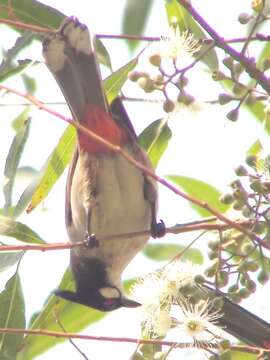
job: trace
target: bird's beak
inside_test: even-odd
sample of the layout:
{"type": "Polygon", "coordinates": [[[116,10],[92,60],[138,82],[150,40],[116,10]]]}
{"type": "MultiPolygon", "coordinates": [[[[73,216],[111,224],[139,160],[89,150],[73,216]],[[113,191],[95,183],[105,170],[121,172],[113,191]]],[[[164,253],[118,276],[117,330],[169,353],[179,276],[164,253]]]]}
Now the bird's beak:
{"type": "Polygon", "coordinates": [[[133,300],[131,300],[127,298],[123,297],[121,300],[121,306],[125,307],[134,308],[132,307],[137,307],[141,306],[141,304],[133,300]]]}

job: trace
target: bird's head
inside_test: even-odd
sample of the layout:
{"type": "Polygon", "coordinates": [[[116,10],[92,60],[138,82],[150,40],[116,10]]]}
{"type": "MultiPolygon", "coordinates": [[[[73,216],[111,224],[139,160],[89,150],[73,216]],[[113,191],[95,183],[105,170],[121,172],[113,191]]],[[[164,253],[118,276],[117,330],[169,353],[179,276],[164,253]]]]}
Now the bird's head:
{"type": "Polygon", "coordinates": [[[131,308],[140,306],[141,305],[137,302],[129,299],[124,296],[118,288],[114,287],[107,286],[96,289],[90,289],[86,292],[74,292],[66,290],[57,290],[53,293],[58,296],[67,300],[83,305],[88,306],[101,311],[111,311],[117,309],[121,307],[127,307],[131,308]]]}

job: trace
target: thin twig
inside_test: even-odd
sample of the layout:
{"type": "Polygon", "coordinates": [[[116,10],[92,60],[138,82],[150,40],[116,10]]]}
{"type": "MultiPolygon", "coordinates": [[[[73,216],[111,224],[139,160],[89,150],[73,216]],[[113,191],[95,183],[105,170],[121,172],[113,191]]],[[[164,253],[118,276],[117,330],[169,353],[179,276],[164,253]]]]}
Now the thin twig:
{"type": "MultiPolygon", "coordinates": [[[[29,329],[29,330],[17,328],[0,328],[0,333],[19,334],[33,335],[42,336],[49,336],[59,338],[69,338],[85,340],[103,341],[110,342],[127,343],[158,344],[166,346],[173,346],[179,348],[193,348],[197,346],[194,342],[188,343],[182,343],[169,341],[157,340],[151,339],[151,340],[131,338],[127,337],[120,337],[98,336],[88,335],[73,333],[69,333],[40,329],[29,329]]],[[[266,353],[270,353],[270,350],[262,348],[244,345],[233,345],[229,348],[232,350],[249,353],[256,354],[260,353],[262,351],[266,353]]],[[[203,348],[219,348],[220,344],[212,343],[201,345],[206,347],[203,348]]]]}
{"type": "MultiPolygon", "coordinates": [[[[20,250],[29,251],[42,251],[67,250],[75,247],[86,246],[85,242],[81,241],[81,242],[72,243],[68,242],[64,243],[40,244],[18,245],[0,245],[0,251],[22,251],[20,250]]],[[[204,231],[223,231],[232,227],[225,223],[216,223],[212,224],[199,222],[193,223],[185,225],[178,225],[171,227],[166,228],[166,233],[177,234],[189,232],[199,231],[203,230],[204,231]]],[[[140,231],[100,237],[97,239],[99,242],[106,241],[118,240],[135,237],[142,236],[150,236],[152,231],[146,230],[144,231],[140,231]]],[[[249,221],[239,222],[242,227],[250,228],[253,223],[249,221]]]]}
{"type": "MultiPolygon", "coordinates": [[[[99,135],[83,126],[79,123],[45,106],[44,103],[34,97],[2,84],[0,84],[0,88],[16,94],[26,99],[35,104],[38,108],[47,112],[72,125],[78,130],[95,141],[103,145],[112,152],[117,153],[124,157],[127,161],[152,178],[179,196],[211,213],[223,222],[245,234],[265,248],[270,249],[270,245],[250,230],[243,227],[238,223],[230,219],[221,213],[206,202],[195,198],[188,194],[183,192],[166,180],[157,175],[153,170],[136,160],[119,146],[115,145],[99,136],[99,135]]],[[[27,212],[31,212],[32,208],[28,206],[27,212]]]]}

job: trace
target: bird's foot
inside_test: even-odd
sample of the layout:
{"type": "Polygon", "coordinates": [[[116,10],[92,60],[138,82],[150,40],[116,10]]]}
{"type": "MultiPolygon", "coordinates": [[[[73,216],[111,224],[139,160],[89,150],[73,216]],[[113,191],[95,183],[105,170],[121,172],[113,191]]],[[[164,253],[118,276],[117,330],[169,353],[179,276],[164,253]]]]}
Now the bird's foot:
{"type": "Polygon", "coordinates": [[[159,238],[163,237],[166,233],[166,228],[165,224],[163,220],[160,220],[160,222],[153,222],[151,225],[151,236],[154,238],[159,238]]]}
{"type": "Polygon", "coordinates": [[[85,243],[87,247],[91,248],[98,247],[99,245],[98,239],[97,239],[95,234],[90,234],[87,232],[86,231],[85,238],[85,243]]]}

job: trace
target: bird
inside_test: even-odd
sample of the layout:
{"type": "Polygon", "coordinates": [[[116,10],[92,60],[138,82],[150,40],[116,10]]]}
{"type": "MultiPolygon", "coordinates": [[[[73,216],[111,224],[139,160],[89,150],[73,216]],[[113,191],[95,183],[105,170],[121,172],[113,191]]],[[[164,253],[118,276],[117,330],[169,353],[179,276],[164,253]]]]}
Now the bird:
{"type": "MultiPolygon", "coordinates": [[[[55,295],[70,301],[102,311],[111,311],[121,307],[138,307],[139,303],[125,296],[121,279],[122,273],[128,264],[149,240],[150,235],[135,235],[117,239],[117,234],[130,234],[142,231],[149,231],[153,237],[163,236],[165,227],[163,221],[157,222],[156,218],[158,197],[156,182],[118,153],[114,152],[103,144],[96,141],[81,131],[77,131],[77,144],[69,170],[66,188],[65,215],[67,232],[71,243],[84,242],[88,245],[75,247],[70,250],[70,267],[75,283],[75,291],[56,289],[55,295]]],[[[50,32],[43,40],[43,54],[45,63],[57,82],[66,100],[74,120],[114,145],[119,146],[133,158],[148,168],[152,170],[151,162],[140,145],[132,124],[121,100],[117,96],[109,106],[104,92],[100,70],[89,29],[75,17],[66,17],[58,30],[50,32]]]]}
{"type": "MultiPolygon", "coordinates": [[[[149,235],[135,235],[117,239],[117,234],[130,234],[149,229],[153,237],[161,237],[166,233],[163,221],[157,222],[157,208],[158,196],[156,182],[130,163],[120,154],[87,136],[82,131],[77,131],[77,144],[69,170],[66,188],[66,225],[69,238],[72,243],[85,241],[86,245],[70,248],[70,266],[75,282],[75,291],[57,289],[54,294],[66,300],[102,311],[110,311],[123,307],[131,308],[140,306],[139,303],[126,297],[123,290],[121,278],[124,269],[149,240],[149,235]]],[[[106,100],[97,59],[88,27],[80,22],[73,16],[64,19],[58,30],[48,34],[43,40],[43,53],[46,65],[55,78],[66,100],[74,120],[116,146],[119,146],[136,160],[152,170],[150,161],[140,145],[129,117],[119,97],[116,97],[110,105],[106,100]]],[[[213,289],[207,288],[210,298],[214,295],[223,298],[222,313],[218,323],[223,329],[237,338],[249,344],[270,349],[270,324],[227,298],[213,289]]]]}

